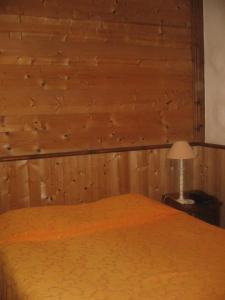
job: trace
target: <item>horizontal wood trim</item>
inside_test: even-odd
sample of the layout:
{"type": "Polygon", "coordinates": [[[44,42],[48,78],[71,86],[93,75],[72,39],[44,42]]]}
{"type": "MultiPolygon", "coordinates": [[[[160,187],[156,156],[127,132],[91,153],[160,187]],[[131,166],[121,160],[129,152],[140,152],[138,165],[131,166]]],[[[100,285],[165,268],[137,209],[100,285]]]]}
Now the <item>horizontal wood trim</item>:
{"type": "Polygon", "coordinates": [[[201,146],[209,148],[224,149],[225,149],[225,145],[214,144],[210,143],[200,143],[200,147],[201,146]]]}
{"type": "MultiPolygon", "coordinates": [[[[97,149],[89,149],[81,150],[66,152],[46,153],[38,154],[18,155],[16,156],[8,156],[0,157],[0,162],[26,160],[36,159],[49,158],[59,157],[74,156],[86,155],[97,154],[114,153],[119,152],[138,151],[156,149],[170,148],[172,144],[160,144],[158,145],[150,145],[140,146],[128,147],[97,149]]],[[[189,143],[193,146],[198,146],[199,144],[200,143],[192,142],[194,143],[189,143]]]]}
{"type": "MultiPolygon", "coordinates": [[[[60,152],[50,153],[34,154],[22,155],[12,156],[8,156],[0,157],[0,162],[13,161],[25,160],[36,159],[48,158],[61,157],[71,156],[88,155],[93,154],[114,153],[118,152],[137,151],[155,149],[160,149],[167,148],[171,147],[171,144],[159,144],[157,145],[148,145],[142,146],[126,147],[112,148],[94,149],[76,150],[78,151],[60,152]]],[[[204,143],[192,142],[193,143],[189,143],[193,146],[200,146],[204,147],[221,149],[225,149],[225,145],[221,145],[208,143],[204,143]]]]}

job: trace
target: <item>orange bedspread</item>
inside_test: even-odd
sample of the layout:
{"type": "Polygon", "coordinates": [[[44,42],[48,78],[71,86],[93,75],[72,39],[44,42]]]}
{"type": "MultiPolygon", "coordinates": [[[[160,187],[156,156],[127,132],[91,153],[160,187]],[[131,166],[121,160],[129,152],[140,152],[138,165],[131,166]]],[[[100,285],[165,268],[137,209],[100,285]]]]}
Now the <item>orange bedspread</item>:
{"type": "Polygon", "coordinates": [[[47,299],[78,300],[155,300],[162,299],[173,300],[177,299],[190,300],[225,300],[225,231],[202,222],[183,213],[163,205],[140,195],[124,195],[109,198],[93,203],[71,206],[60,206],[33,208],[11,211],[0,216],[0,257],[1,267],[0,278],[1,300],[43,300],[47,299]]]}

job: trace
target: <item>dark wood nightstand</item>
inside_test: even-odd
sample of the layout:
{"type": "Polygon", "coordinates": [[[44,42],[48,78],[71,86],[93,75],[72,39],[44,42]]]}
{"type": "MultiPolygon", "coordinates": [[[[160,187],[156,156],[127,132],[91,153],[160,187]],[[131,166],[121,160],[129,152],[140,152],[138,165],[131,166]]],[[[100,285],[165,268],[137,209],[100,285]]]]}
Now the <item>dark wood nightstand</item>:
{"type": "Polygon", "coordinates": [[[192,191],[186,192],[184,194],[185,198],[190,198],[196,201],[195,202],[194,204],[181,204],[175,201],[178,197],[178,193],[176,193],[166,194],[162,196],[162,202],[172,207],[185,212],[191,215],[209,223],[215,225],[219,226],[220,222],[220,210],[221,202],[219,202],[216,198],[201,191],[197,190],[196,191],[192,191]]]}

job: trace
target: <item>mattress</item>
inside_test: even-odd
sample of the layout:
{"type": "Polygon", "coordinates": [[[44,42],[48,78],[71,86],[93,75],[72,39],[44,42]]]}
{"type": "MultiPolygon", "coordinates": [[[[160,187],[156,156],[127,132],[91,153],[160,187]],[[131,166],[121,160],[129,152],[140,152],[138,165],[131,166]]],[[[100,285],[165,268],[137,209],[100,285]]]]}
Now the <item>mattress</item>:
{"type": "Polygon", "coordinates": [[[129,194],[103,199],[93,203],[65,206],[52,206],[21,209],[5,213],[0,216],[0,280],[1,300],[43,300],[47,299],[78,300],[159,300],[163,299],[172,300],[178,299],[189,300],[225,300],[225,231],[216,227],[203,222],[186,214],[140,195],[129,194]]]}

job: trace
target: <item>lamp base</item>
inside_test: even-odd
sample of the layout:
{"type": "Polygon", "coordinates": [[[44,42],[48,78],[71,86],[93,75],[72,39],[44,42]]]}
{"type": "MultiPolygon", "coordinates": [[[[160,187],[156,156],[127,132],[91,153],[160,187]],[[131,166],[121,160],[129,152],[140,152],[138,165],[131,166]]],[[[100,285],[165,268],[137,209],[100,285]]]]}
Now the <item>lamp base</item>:
{"type": "Polygon", "coordinates": [[[195,203],[195,201],[191,199],[178,198],[177,200],[176,198],[176,202],[180,203],[181,204],[189,204],[190,205],[195,203]]]}

